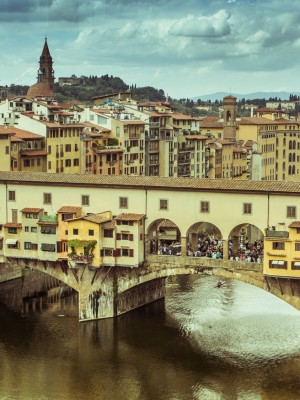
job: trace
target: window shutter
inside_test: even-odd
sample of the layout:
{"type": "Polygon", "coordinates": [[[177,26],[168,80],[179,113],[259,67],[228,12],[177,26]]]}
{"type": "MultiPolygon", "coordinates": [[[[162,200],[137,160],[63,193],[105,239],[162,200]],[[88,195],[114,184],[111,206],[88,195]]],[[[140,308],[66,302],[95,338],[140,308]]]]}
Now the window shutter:
{"type": "Polygon", "coordinates": [[[121,221],[119,220],[115,221],[117,222],[117,225],[121,225],[121,221]]]}
{"type": "Polygon", "coordinates": [[[104,249],[101,249],[100,252],[100,256],[103,257],[104,255],[104,249]]]}
{"type": "Polygon", "coordinates": [[[129,234],[129,241],[133,241],[133,234],[129,234]]]}
{"type": "Polygon", "coordinates": [[[133,226],[133,221],[129,221],[129,226],[133,226]]]}
{"type": "Polygon", "coordinates": [[[113,256],[115,257],[119,257],[120,255],[120,249],[116,249],[114,250],[113,251],[113,256]]]}
{"type": "Polygon", "coordinates": [[[133,257],[134,255],[134,251],[135,250],[131,249],[129,251],[129,257],[133,257]]]}
{"type": "Polygon", "coordinates": [[[122,234],[118,233],[116,235],[117,240],[121,240],[121,235],[122,234]]]}

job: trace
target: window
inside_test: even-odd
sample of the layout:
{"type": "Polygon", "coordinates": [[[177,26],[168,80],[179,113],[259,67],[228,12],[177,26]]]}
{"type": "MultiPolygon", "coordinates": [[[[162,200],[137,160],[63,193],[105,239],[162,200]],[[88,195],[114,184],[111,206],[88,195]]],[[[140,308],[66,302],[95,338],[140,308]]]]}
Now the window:
{"type": "Polygon", "coordinates": [[[287,218],[296,218],[296,207],[294,206],[287,206],[287,218]]]}
{"type": "Polygon", "coordinates": [[[41,229],[41,233],[44,234],[56,234],[56,227],[50,226],[42,226],[41,229]]]}
{"type": "Polygon", "coordinates": [[[17,228],[15,227],[9,227],[8,229],[8,233],[13,234],[17,234],[17,228]]]}
{"type": "Polygon", "coordinates": [[[168,200],[166,199],[160,199],[160,210],[168,210],[168,200]]]}
{"type": "Polygon", "coordinates": [[[37,231],[37,227],[31,227],[31,231],[32,233],[36,233],[37,231]]]}
{"type": "Polygon", "coordinates": [[[88,235],[90,236],[94,236],[94,230],[88,230],[88,235]]]}
{"type": "Polygon", "coordinates": [[[287,268],[287,261],[277,260],[269,260],[269,268],[288,269],[287,268]]]}
{"type": "Polygon", "coordinates": [[[300,243],[295,243],[295,251],[300,251],[300,243]]]}
{"type": "Polygon", "coordinates": [[[120,197],[119,200],[119,207],[122,208],[128,208],[128,198],[126,197],[120,197]]]}
{"type": "Polygon", "coordinates": [[[55,252],[56,248],[55,249],[55,244],[42,243],[41,246],[41,250],[44,251],[55,252]]]}
{"type": "Polygon", "coordinates": [[[65,162],[65,167],[71,167],[71,159],[66,159],[65,162]]]}
{"type": "Polygon", "coordinates": [[[52,204],[52,194],[50,193],[44,193],[43,196],[43,203],[46,204],[52,204]]]}
{"type": "Polygon", "coordinates": [[[292,261],[292,264],[291,269],[294,270],[300,270],[300,262],[298,261],[299,262],[295,261],[292,261]]]}
{"type": "Polygon", "coordinates": [[[25,218],[28,219],[38,219],[38,213],[25,213],[25,218]]]}
{"type": "Polygon", "coordinates": [[[113,249],[102,249],[101,252],[101,256],[113,256],[113,249]]]}
{"type": "Polygon", "coordinates": [[[16,199],[16,192],[14,191],[9,191],[8,194],[8,200],[11,201],[15,201],[16,199]]]}
{"type": "Polygon", "coordinates": [[[66,144],[65,147],[65,152],[71,152],[71,144],[66,144]]]}
{"type": "Polygon", "coordinates": [[[35,243],[28,242],[24,242],[24,250],[36,250],[38,249],[38,245],[35,243]]]}
{"type": "Polygon", "coordinates": [[[208,201],[201,201],[200,204],[200,212],[205,213],[209,213],[209,209],[210,209],[209,207],[210,205],[208,201]]]}
{"type": "Polygon", "coordinates": [[[77,158],[75,159],[73,159],[73,166],[79,166],[79,159],[77,158]]]}
{"type": "Polygon", "coordinates": [[[81,204],[86,206],[89,205],[89,196],[87,195],[82,195],[81,204]]]}
{"type": "Polygon", "coordinates": [[[5,154],[9,154],[9,146],[6,146],[5,149],[5,154]]]}
{"type": "Polygon", "coordinates": [[[78,235],[78,229],[73,229],[73,235],[78,235]]]}
{"type": "Polygon", "coordinates": [[[118,240],[126,240],[133,241],[133,234],[123,233],[117,233],[116,238],[118,240]]]}
{"type": "Polygon", "coordinates": [[[12,222],[13,222],[17,223],[18,221],[18,210],[13,209],[12,212],[12,222]]]}
{"type": "Polygon", "coordinates": [[[252,214],[252,204],[250,203],[244,203],[243,206],[243,214],[252,214]]]}
{"type": "Polygon", "coordinates": [[[272,249],[275,250],[285,250],[285,243],[283,242],[273,242],[272,245],[272,249]]]}
{"type": "Polygon", "coordinates": [[[104,229],[104,237],[109,238],[113,238],[113,230],[111,229],[104,229]]]}
{"type": "Polygon", "coordinates": [[[73,214],[71,213],[62,213],[62,221],[68,220],[73,218],[73,214]]]}
{"type": "Polygon", "coordinates": [[[24,161],[23,159],[23,166],[25,167],[29,167],[30,165],[30,160],[29,159],[25,159],[24,161]]]}
{"type": "Polygon", "coordinates": [[[25,228],[25,232],[29,232],[29,227],[27,226],[25,226],[24,230],[25,228]]]}

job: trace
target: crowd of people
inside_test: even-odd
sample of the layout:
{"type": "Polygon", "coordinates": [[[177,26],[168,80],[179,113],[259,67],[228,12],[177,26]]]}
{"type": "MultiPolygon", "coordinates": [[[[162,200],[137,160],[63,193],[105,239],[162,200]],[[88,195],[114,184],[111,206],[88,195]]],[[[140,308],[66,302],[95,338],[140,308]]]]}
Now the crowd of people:
{"type": "MultiPolygon", "coordinates": [[[[234,252],[233,240],[228,240],[228,255],[230,261],[253,262],[262,263],[263,259],[263,240],[257,240],[252,243],[247,240],[239,242],[238,249],[234,252]]],[[[187,243],[187,255],[194,257],[206,257],[214,259],[223,259],[223,240],[219,239],[213,239],[208,236],[204,238],[199,237],[198,240],[197,245],[193,247],[190,243],[187,243]]],[[[161,255],[181,255],[181,244],[178,242],[173,242],[169,243],[165,241],[160,241],[157,246],[157,251],[154,243],[151,244],[151,253],[155,253],[161,255]]]]}

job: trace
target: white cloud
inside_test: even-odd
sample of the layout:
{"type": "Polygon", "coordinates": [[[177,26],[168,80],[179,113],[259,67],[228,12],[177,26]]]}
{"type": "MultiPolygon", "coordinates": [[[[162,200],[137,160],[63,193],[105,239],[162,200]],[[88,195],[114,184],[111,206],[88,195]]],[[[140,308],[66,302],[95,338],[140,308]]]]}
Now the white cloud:
{"type": "Polygon", "coordinates": [[[215,15],[205,17],[203,16],[198,16],[189,15],[176,21],[170,29],[170,34],[175,35],[181,36],[196,37],[220,37],[229,35],[231,31],[228,21],[231,16],[225,10],[221,10],[214,14],[215,15]]]}

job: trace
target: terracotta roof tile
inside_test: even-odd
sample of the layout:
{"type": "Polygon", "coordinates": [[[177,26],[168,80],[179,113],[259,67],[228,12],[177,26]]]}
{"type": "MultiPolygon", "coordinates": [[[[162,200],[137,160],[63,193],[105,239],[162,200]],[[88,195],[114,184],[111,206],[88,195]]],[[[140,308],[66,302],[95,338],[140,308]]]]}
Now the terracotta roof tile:
{"type": "Polygon", "coordinates": [[[14,127],[8,126],[4,126],[0,125],[0,134],[6,134],[10,133],[10,134],[14,135],[20,139],[43,139],[45,138],[41,135],[40,135],[24,130],[14,127]]]}
{"type": "Polygon", "coordinates": [[[44,209],[41,208],[25,208],[20,211],[23,213],[38,213],[44,209]]]}
{"type": "Polygon", "coordinates": [[[31,157],[32,155],[32,157],[37,156],[47,156],[48,152],[47,151],[39,150],[31,150],[27,151],[21,151],[21,156],[27,156],[31,157]]]}
{"type": "Polygon", "coordinates": [[[116,225],[116,221],[112,220],[108,222],[107,222],[102,225],[104,229],[114,229],[116,225]]]}
{"type": "Polygon", "coordinates": [[[163,221],[160,225],[160,227],[165,228],[177,228],[177,225],[173,222],[169,220],[167,220],[163,221]]]}
{"type": "Polygon", "coordinates": [[[74,206],[63,206],[56,212],[61,213],[81,213],[82,211],[82,207],[74,206]]]}
{"type": "Polygon", "coordinates": [[[0,171],[0,183],[7,182],[29,185],[44,185],[82,187],[107,188],[105,187],[159,190],[188,191],[237,192],[248,193],[259,192],[264,193],[268,192],[272,193],[289,194],[300,194],[300,182],[270,181],[255,181],[227,179],[189,178],[180,177],[176,178],[172,177],[165,177],[110,175],[78,174],[62,174],[35,172],[36,173],[22,172],[0,171]]]}
{"type": "Polygon", "coordinates": [[[300,221],[293,221],[290,225],[289,223],[289,228],[300,228],[300,221]]]}
{"type": "Polygon", "coordinates": [[[186,135],[185,138],[191,140],[207,140],[208,138],[207,136],[203,135],[186,135]]]}
{"type": "Polygon", "coordinates": [[[22,228],[22,224],[21,223],[9,222],[3,225],[5,226],[3,227],[8,228],[22,228]]]}
{"type": "Polygon", "coordinates": [[[128,221],[138,221],[144,218],[145,218],[145,214],[141,214],[127,213],[123,213],[115,217],[115,220],[128,221]]]}

